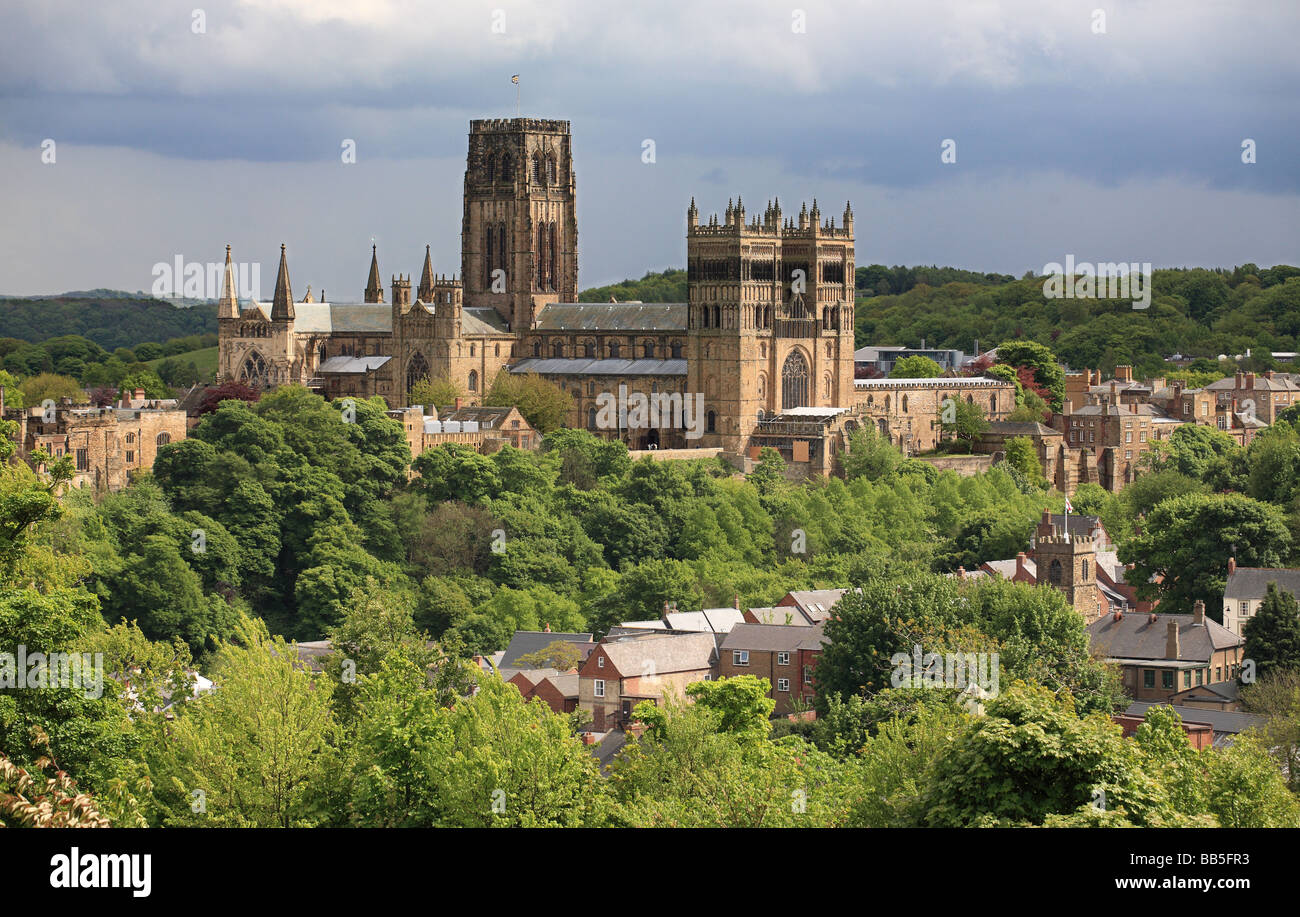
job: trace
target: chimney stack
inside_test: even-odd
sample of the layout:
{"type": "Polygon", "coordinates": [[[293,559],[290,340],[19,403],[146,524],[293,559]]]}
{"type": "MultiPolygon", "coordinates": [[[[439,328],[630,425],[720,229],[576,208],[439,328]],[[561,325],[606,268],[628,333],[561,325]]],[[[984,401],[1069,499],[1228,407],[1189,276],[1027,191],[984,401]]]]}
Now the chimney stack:
{"type": "Polygon", "coordinates": [[[1235,557],[1230,557],[1228,561],[1227,570],[1229,576],[1233,575],[1236,572],[1237,566],[1235,559],[1235,557]]]}
{"type": "Polygon", "coordinates": [[[1177,660],[1180,652],[1179,639],[1178,624],[1176,620],[1172,618],[1167,622],[1166,645],[1166,659],[1177,660]]]}
{"type": "Polygon", "coordinates": [[[456,411],[460,410],[462,406],[462,400],[459,396],[454,399],[454,407],[456,411]]]}
{"type": "Polygon", "coordinates": [[[1195,601],[1193,609],[1193,623],[1197,626],[1204,626],[1205,622],[1205,602],[1199,599],[1195,601]]]}
{"type": "Polygon", "coordinates": [[[1026,563],[1027,555],[1023,552],[1018,552],[1016,559],[1016,566],[1015,575],[1018,579],[1024,572],[1027,576],[1026,563]]]}
{"type": "Polygon", "coordinates": [[[1253,390],[1255,387],[1255,373],[1249,371],[1245,376],[1245,388],[1253,390]]]}

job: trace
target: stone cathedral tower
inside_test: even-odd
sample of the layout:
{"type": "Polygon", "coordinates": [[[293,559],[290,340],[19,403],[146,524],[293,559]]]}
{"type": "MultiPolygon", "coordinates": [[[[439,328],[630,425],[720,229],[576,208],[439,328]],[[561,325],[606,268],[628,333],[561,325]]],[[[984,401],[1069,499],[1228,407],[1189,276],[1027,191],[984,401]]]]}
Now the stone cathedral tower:
{"type": "Polygon", "coordinates": [[[577,231],[574,175],[569,121],[517,118],[472,121],[465,179],[462,231],[462,274],[465,307],[491,306],[516,334],[528,331],[542,306],[553,302],[577,302],[577,231]]]}
{"type": "Polygon", "coordinates": [[[851,408],[853,404],[854,253],[853,212],[847,204],[839,227],[832,218],[823,222],[817,203],[803,207],[797,218],[784,218],[779,201],[768,203],[762,214],[749,220],[742,200],[730,203],[721,222],[716,215],[702,224],[693,198],[687,216],[688,308],[688,392],[704,394],[707,420],[703,444],[742,453],[758,422],[797,408],[851,408]]]}

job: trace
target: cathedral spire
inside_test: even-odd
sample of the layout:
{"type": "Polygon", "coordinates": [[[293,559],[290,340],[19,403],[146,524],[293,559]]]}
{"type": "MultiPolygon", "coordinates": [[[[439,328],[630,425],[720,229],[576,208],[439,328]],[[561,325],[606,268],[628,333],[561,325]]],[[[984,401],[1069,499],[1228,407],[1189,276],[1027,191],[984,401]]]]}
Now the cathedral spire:
{"type": "Polygon", "coordinates": [[[369,303],[383,303],[383,289],[378,267],[376,246],[372,244],[372,261],[370,266],[368,282],[365,291],[364,302],[369,303]]]}
{"type": "Polygon", "coordinates": [[[432,268],[430,246],[426,243],[426,256],[424,262],[421,280],[417,294],[417,298],[422,302],[427,303],[431,303],[434,297],[433,290],[433,273],[432,268]]]}
{"type": "Polygon", "coordinates": [[[218,305],[218,318],[239,318],[239,312],[231,253],[231,247],[228,243],[226,247],[226,255],[222,293],[218,305]]]}
{"type": "Polygon", "coordinates": [[[295,315],[284,244],[282,242],[281,251],[281,257],[277,277],[273,304],[270,318],[272,322],[283,321],[294,321],[295,315]]]}

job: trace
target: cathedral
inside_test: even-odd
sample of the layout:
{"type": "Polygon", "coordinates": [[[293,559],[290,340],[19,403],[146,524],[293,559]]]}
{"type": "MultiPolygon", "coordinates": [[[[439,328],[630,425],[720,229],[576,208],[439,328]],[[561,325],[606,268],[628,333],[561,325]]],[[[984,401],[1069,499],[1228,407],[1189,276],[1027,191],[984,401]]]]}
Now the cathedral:
{"type": "Polygon", "coordinates": [[[362,302],[338,302],[293,294],[283,245],[272,302],[238,303],[228,247],[225,286],[219,305],[219,377],[266,387],[296,382],[330,397],[380,395],[393,408],[409,405],[412,388],[422,379],[447,379],[461,389],[470,404],[480,403],[499,372],[537,374],[570,392],[575,406],[568,425],[624,440],[632,448],[717,448],[730,455],[754,457],[765,444],[825,472],[855,406],[854,359],[854,215],[847,203],[840,219],[824,219],[816,201],[788,217],[777,200],[750,216],[739,197],[719,215],[702,218],[693,198],[686,213],[688,303],[579,303],[575,172],[568,121],[516,118],[471,121],[465,174],[459,276],[435,273],[428,247],[415,293],[409,275],[392,275],[387,304],[374,248],[362,302]],[[704,416],[673,417],[667,425],[641,425],[625,411],[602,412],[612,395],[630,392],[667,398],[678,395],[704,416]]]}

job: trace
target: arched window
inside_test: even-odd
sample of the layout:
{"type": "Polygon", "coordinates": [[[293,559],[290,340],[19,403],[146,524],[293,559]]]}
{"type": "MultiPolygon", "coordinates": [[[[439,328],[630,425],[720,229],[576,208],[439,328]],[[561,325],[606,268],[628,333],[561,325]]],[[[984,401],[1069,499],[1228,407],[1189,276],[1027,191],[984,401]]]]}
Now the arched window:
{"type": "Polygon", "coordinates": [[[1052,559],[1049,569],[1049,581],[1052,586],[1060,586],[1062,581],[1062,565],[1058,559],[1052,559]]]}
{"type": "Polygon", "coordinates": [[[588,395],[592,397],[596,396],[596,384],[594,380],[588,380],[588,395]]]}
{"type": "Polygon", "coordinates": [[[471,343],[470,348],[470,356],[472,357],[476,356],[476,344],[471,343]]]}
{"type": "Polygon", "coordinates": [[[244,360],[239,373],[240,381],[252,387],[266,387],[269,378],[264,358],[256,351],[251,351],[244,360]]]}
{"type": "Polygon", "coordinates": [[[513,162],[510,154],[507,152],[502,155],[500,170],[500,176],[503,181],[513,181],[513,162]]]}
{"type": "Polygon", "coordinates": [[[671,355],[673,359],[681,359],[682,355],[682,346],[680,342],[674,341],[671,345],[671,355]]]}
{"type": "Polygon", "coordinates": [[[997,411],[997,397],[995,393],[990,395],[990,413],[997,411]]]}
{"type": "Polygon", "coordinates": [[[620,358],[620,343],[617,341],[611,341],[609,344],[609,357],[615,359],[620,358]]]}
{"type": "Polygon", "coordinates": [[[552,343],[552,356],[555,358],[561,358],[564,356],[563,349],[563,341],[557,340],[552,343]]]}
{"type": "Polygon", "coordinates": [[[711,433],[716,433],[716,413],[711,410],[706,413],[706,432],[711,433]]]}
{"type": "Polygon", "coordinates": [[[643,342],[643,354],[646,359],[654,358],[655,354],[655,342],[647,340],[643,342]]]}
{"type": "Polygon", "coordinates": [[[471,370],[468,375],[468,382],[467,387],[469,392],[478,392],[478,374],[476,370],[471,370]]]}
{"type": "Polygon", "coordinates": [[[716,328],[721,328],[721,315],[720,306],[714,304],[712,315],[712,326],[716,328]]]}
{"type": "Polygon", "coordinates": [[[555,184],[557,172],[556,163],[556,159],[553,153],[547,155],[545,163],[545,175],[547,184],[555,184]]]}
{"type": "Polygon", "coordinates": [[[494,356],[500,357],[500,343],[494,345],[494,356]]]}
{"type": "Polygon", "coordinates": [[[156,438],[156,446],[163,446],[171,442],[170,434],[166,432],[160,432],[156,438]]]}
{"type": "Polygon", "coordinates": [[[791,352],[785,360],[782,371],[782,409],[785,410],[808,405],[808,364],[802,353],[796,350],[791,352]]]}
{"type": "Polygon", "coordinates": [[[583,357],[590,359],[594,359],[596,355],[595,350],[595,345],[593,341],[588,340],[583,343],[583,357]]]}
{"type": "Polygon", "coordinates": [[[534,152],[532,160],[533,181],[539,184],[544,184],[544,180],[542,166],[542,162],[540,154],[534,152]]]}
{"type": "Polygon", "coordinates": [[[1088,562],[1086,559],[1081,561],[1081,572],[1083,580],[1086,581],[1088,578],[1088,562]]]}
{"type": "Polygon", "coordinates": [[[874,406],[874,395],[869,395],[866,402],[868,406],[874,406]]]}
{"type": "Polygon", "coordinates": [[[903,413],[907,413],[909,405],[909,401],[908,397],[905,393],[902,397],[901,409],[903,413]]]}
{"type": "Polygon", "coordinates": [[[429,375],[429,368],[424,355],[418,351],[408,364],[406,379],[407,393],[420,381],[428,379],[429,375]]]}
{"type": "Polygon", "coordinates": [[[587,426],[589,430],[593,430],[597,429],[597,411],[595,407],[589,407],[587,413],[587,426]]]}
{"type": "Polygon", "coordinates": [[[485,286],[491,287],[492,279],[492,273],[495,268],[496,261],[495,248],[495,233],[490,225],[486,230],[485,235],[484,280],[485,286]]]}
{"type": "Polygon", "coordinates": [[[486,162],[486,178],[489,183],[494,182],[496,177],[496,158],[494,154],[489,153],[486,162]]]}
{"type": "Polygon", "coordinates": [[[541,342],[535,341],[533,344],[533,357],[540,357],[542,347],[541,342]]]}

